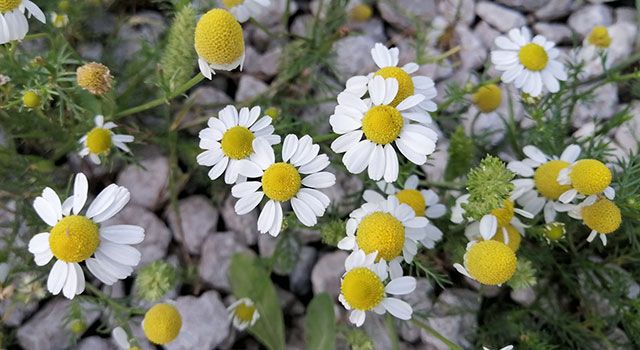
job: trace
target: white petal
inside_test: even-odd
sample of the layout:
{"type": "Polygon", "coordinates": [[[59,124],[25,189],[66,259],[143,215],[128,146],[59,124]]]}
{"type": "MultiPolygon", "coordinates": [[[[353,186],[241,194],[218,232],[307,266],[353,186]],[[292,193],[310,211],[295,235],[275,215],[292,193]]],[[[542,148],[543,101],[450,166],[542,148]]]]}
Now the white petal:
{"type": "Polygon", "coordinates": [[[480,222],[480,233],[484,240],[490,240],[495,234],[497,230],[498,225],[497,218],[493,215],[484,215],[480,222]]]}
{"type": "Polygon", "coordinates": [[[257,191],[261,186],[261,182],[255,181],[248,181],[237,184],[232,187],[231,192],[234,197],[239,198],[245,197],[257,191]]]}
{"type": "Polygon", "coordinates": [[[33,254],[46,252],[46,251],[50,250],[49,241],[50,232],[44,232],[36,235],[32,237],[28,244],[28,251],[33,254]]]}
{"type": "Polygon", "coordinates": [[[385,292],[396,295],[403,295],[408,294],[414,291],[416,287],[416,278],[409,276],[402,277],[396,278],[389,282],[385,288],[385,292]]]}
{"type": "Polygon", "coordinates": [[[60,260],[57,260],[53,266],[49,274],[47,282],[47,287],[48,291],[55,295],[59,294],[63,287],[65,283],[67,277],[68,269],[68,264],[60,260]]]}
{"type": "Polygon", "coordinates": [[[391,145],[388,144],[384,146],[385,156],[385,167],[384,180],[388,182],[394,182],[397,180],[399,169],[398,159],[395,151],[391,145]]]}
{"type": "Polygon", "coordinates": [[[141,257],[141,253],[137,249],[127,245],[119,244],[103,241],[98,248],[98,250],[105,254],[105,255],[113,260],[125,265],[130,266],[137,266],[139,262],[141,257]]]}
{"type": "Polygon", "coordinates": [[[86,202],[88,189],[88,182],[86,177],[83,173],[78,173],[75,178],[74,186],[73,203],[73,213],[77,214],[81,211],[84,206],[86,202]]]}
{"type": "Polygon", "coordinates": [[[581,152],[580,146],[573,144],[567,147],[562,153],[560,157],[560,159],[566,162],[571,163],[575,162],[579,156],[581,152]]]}
{"type": "Polygon", "coordinates": [[[321,172],[312,174],[302,179],[302,185],[313,188],[327,188],[332,186],[336,183],[336,178],[334,174],[327,172],[321,172]]]}
{"type": "Polygon", "coordinates": [[[523,148],[523,152],[530,158],[540,163],[545,163],[549,158],[548,156],[544,154],[541,150],[536,147],[531,145],[528,145],[523,148]]]}
{"type": "Polygon", "coordinates": [[[300,222],[306,226],[310,227],[314,226],[317,222],[317,218],[310,207],[303,201],[295,197],[291,199],[291,204],[294,211],[300,222]]]}
{"type": "Polygon", "coordinates": [[[115,184],[111,184],[101,191],[98,195],[93,201],[89,207],[86,214],[87,217],[92,218],[97,215],[100,214],[110,207],[113,202],[118,191],[118,185],[115,184]]]}
{"type": "Polygon", "coordinates": [[[382,304],[387,311],[397,318],[404,320],[408,320],[411,319],[412,313],[412,309],[410,305],[406,302],[396,298],[385,298],[382,300],[382,304]]]}
{"type": "Polygon", "coordinates": [[[137,244],[143,241],[145,236],[144,232],[144,228],[136,225],[114,225],[112,226],[104,227],[100,228],[100,234],[103,238],[115,243],[124,244],[137,244]]]}
{"type": "Polygon", "coordinates": [[[62,213],[57,213],[48,201],[42,197],[37,197],[34,201],[33,205],[36,212],[44,222],[51,226],[55,226],[58,220],[62,213]]]}
{"type": "Polygon", "coordinates": [[[369,95],[373,104],[377,106],[382,104],[384,100],[385,96],[385,81],[383,77],[379,76],[374,76],[374,78],[369,82],[368,87],[369,95]]]}
{"type": "Polygon", "coordinates": [[[275,217],[275,203],[273,200],[269,200],[262,209],[258,218],[257,227],[260,232],[267,232],[273,225],[275,217]]]}
{"type": "Polygon", "coordinates": [[[69,299],[73,299],[76,294],[78,282],[79,277],[78,274],[82,275],[82,272],[77,264],[73,263],[69,263],[67,270],[67,275],[64,286],[62,291],[64,296],[69,299]],[[77,271],[75,267],[77,265],[78,269],[77,271]]]}
{"type": "Polygon", "coordinates": [[[239,199],[235,205],[235,210],[238,215],[243,215],[248,213],[256,207],[258,206],[264,195],[264,193],[260,191],[239,199]]]}
{"type": "Polygon", "coordinates": [[[297,136],[293,134],[290,134],[285,137],[282,148],[282,157],[284,162],[287,162],[293,155],[297,149],[298,145],[298,140],[297,136]]]}

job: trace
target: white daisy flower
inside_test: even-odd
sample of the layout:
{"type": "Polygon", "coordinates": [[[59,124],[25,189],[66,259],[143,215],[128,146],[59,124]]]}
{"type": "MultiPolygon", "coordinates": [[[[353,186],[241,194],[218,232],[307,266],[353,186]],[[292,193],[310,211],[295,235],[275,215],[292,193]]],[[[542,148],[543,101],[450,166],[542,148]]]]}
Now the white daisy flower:
{"type": "MultiPolygon", "coordinates": [[[[588,62],[597,59],[601,54],[606,52],[614,40],[610,35],[609,30],[606,26],[599,25],[594,27],[590,33],[585,38],[582,45],[577,54],[579,60],[588,62]]],[[[610,62],[606,60],[605,65],[608,69],[610,62]]]]}
{"type": "MultiPolygon", "coordinates": [[[[412,175],[407,178],[402,189],[398,189],[392,184],[381,181],[377,183],[381,191],[388,195],[393,195],[398,199],[400,203],[408,205],[413,209],[417,217],[426,217],[430,219],[436,219],[442,217],[446,212],[446,206],[440,203],[438,195],[432,190],[418,190],[419,180],[416,175],[412,175]]],[[[430,222],[425,227],[426,237],[420,241],[425,247],[431,249],[441,239],[443,235],[442,231],[430,222]]],[[[366,202],[376,203],[385,201],[387,199],[377,191],[369,190],[365,190],[363,197],[366,202]]]]}
{"type": "Polygon", "coordinates": [[[413,62],[408,63],[402,67],[398,67],[399,55],[399,49],[395,47],[390,49],[380,43],[376,43],[371,52],[372,57],[376,65],[380,68],[377,72],[364,76],[355,76],[348,79],[345,91],[350,92],[361,99],[369,89],[368,85],[370,84],[374,77],[378,76],[385,79],[394,78],[398,83],[398,89],[397,93],[388,104],[395,107],[409,97],[416,95],[424,97],[416,105],[412,107],[416,112],[420,112],[415,117],[418,122],[426,124],[432,122],[429,112],[436,112],[437,106],[432,100],[436,97],[437,93],[434,82],[431,78],[424,76],[410,76],[420,68],[417,64],[413,62]]]}
{"type": "Polygon", "coordinates": [[[352,212],[346,224],[346,230],[347,236],[338,243],[338,248],[344,250],[361,250],[368,254],[377,252],[377,257],[389,262],[392,268],[399,268],[400,260],[410,263],[417,253],[418,241],[425,239],[427,235],[426,230],[429,220],[425,217],[416,217],[415,212],[409,205],[403,204],[394,196],[390,196],[386,201],[365,203],[359,208],[352,212]]]}
{"type": "Polygon", "coordinates": [[[330,203],[329,197],[316,189],[332,187],[336,182],[335,174],[323,171],[330,163],[326,154],[318,154],[320,149],[319,145],[315,144],[310,136],[306,135],[298,139],[296,135],[290,134],[285,137],[282,149],[282,162],[276,162],[274,151],[264,138],[256,138],[253,142],[254,153],[248,159],[242,160],[239,166],[239,174],[251,178],[260,178],[260,181],[249,181],[237,184],[232,189],[232,195],[239,199],[235,206],[235,212],[242,216],[257,207],[265,196],[268,200],[262,209],[258,219],[257,225],[259,232],[264,233],[268,232],[273,236],[277,236],[280,232],[282,226],[283,214],[282,203],[289,201],[298,220],[305,226],[312,227],[317,223],[317,218],[322,216],[330,203]]]}
{"type": "Polygon", "coordinates": [[[104,123],[104,117],[101,115],[97,115],[94,120],[96,126],[80,139],[78,142],[84,146],[78,154],[82,157],[88,156],[95,164],[101,164],[100,156],[103,156],[108,154],[114,146],[123,151],[128,153],[132,153],[126,144],[134,141],[133,135],[115,134],[110,130],[118,126],[115,123],[111,122],[104,123]]]}
{"type": "Polygon", "coordinates": [[[514,83],[517,88],[532,96],[540,96],[544,88],[553,93],[559,91],[559,82],[567,79],[565,68],[558,60],[559,50],[554,48],[555,44],[541,35],[537,35],[531,39],[531,33],[525,26],[520,29],[514,28],[509,31],[508,36],[500,36],[495,39],[495,43],[499,50],[491,51],[491,59],[497,71],[504,71],[502,78],[503,83],[514,83]]]}
{"type": "Polygon", "coordinates": [[[46,19],[45,15],[42,11],[36,4],[29,0],[7,0],[0,2],[0,44],[4,44],[16,40],[22,40],[27,34],[29,27],[27,20],[27,17],[33,16],[42,23],[46,23],[46,19]],[[25,12],[28,14],[25,17],[25,12]]]}
{"type": "MultiPolygon", "coordinates": [[[[208,127],[199,132],[200,141],[199,148],[206,150],[197,156],[198,164],[212,167],[208,174],[210,179],[215,180],[225,171],[224,183],[231,184],[236,183],[239,179],[239,165],[241,160],[247,159],[254,154],[253,141],[257,139],[263,139],[270,145],[279,144],[281,139],[279,135],[274,135],[274,128],[271,124],[272,120],[269,116],[260,116],[261,109],[257,106],[250,108],[244,107],[239,111],[231,104],[218,112],[218,118],[212,117],[208,120],[208,127]]],[[[240,177],[241,181],[245,179],[240,177]]]]}
{"type": "MultiPolygon", "coordinates": [[[[508,345],[504,347],[498,350],[513,350],[514,348],[514,346],[512,345],[508,345]]],[[[483,350],[492,350],[488,348],[483,346],[483,350]]]]}
{"type": "Polygon", "coordinates": [[[528,157],[520,161],[513,161],[508,163],[507,168],[520,177],[512,181],[515,187],[511,198],[515,199],[518,204],[522,205],[524,210],[535,215],[540,213],[544,208],[544,217],[546,224],[555,221],[556,215],[555,204],[563,193],[571,188],[567,185],[562,185],[558,183],[557,178],[561,170],[569,166],[579,157],[581,151],[578,145],[573,144],[568,146],[562,153],[560,157],[549,156],[536,147],[529,144],[523,148],[523,152],[528,157]]]}
{"type": "Polygon", "coordinates": [[[69,19],[68,15],[63,13],[61,14],[55,12],[51,12],[50,16],[52,24],[55,28],[62,28],[68,25],[69,21],[69,19]]]}
{"type": "MultiPolygon", "coordinates": [[[[611,170],[603,163],[595,159],[581,159],[560,170],[557,176],[557,181],[560,185],[569,186],[559,197],[559,201],[566,204],[577,198],[580,199],[587,197],[593,197],[602,194],[607,198],[611,200],[615,198],[615,190],[610,186],[613,176],[611,170]]],[[[558,208],[563,207],[560,204],[558,208]]]]}
{"type": "Polygon", "coordinates": [[[345,267],[346,271],[341,280],[341,292],[339,300],[347,310],[350,310],[349,320],[359,328],[364,322],[366,317],[366,311],[372,311],[381,315],[388,312],[397,318],[404,320],[411,319],[413,310],[411,306],[406,302],[397,298],[387,296],[387,294],[398,295],[405,295],[414,291],[416,287],[416,279],[409,276],[402,276],[401,269],[388,271],[386,264],[383,260],[376,263],[376,253],[366,254],[360,250],[355,250],[345,261],[345,267]],[[389,276],[391,281],[386,282],[389,276]]]}
{"type": "Polygon", "coordinates": [[[56,193],[49,187],[44,189],[41,196],[36,198],[34,202],[35,212],[52,228],[47,232],[39,233],[30,240],[28,249],[33,255],[37,266],[45,266],[53,257],[57,259],[49,274],[47,288],[52,294],[57,295],[62,291],[64,296],[70,299],[84,291],[85,283],[84,274],[79,264],[84,261],[89,271],[105,284],[112,285],[117,281],[128,277],[133,271],[133,267],[139,263],[142,254],[132,246],[143,241],[145,235],[142,227],[134,225],[116,225],[104,227],[100,224],[117,214],[129,202],[130,194],[126,188],[113,184],[105,188],[93,201],[84,215],[80,214],[87,199],[88,182],[86,176],[80,173],[75,176],[74,194],[62,203],[56,193]]]}
{"type": "Polygon", "coordinates": [[[410,161],[418,165],[426,164],[428,155],[434,152],[438,136],[435,131],[421,124],[411,121],[423,122],[424,113],[408,111],[424,100],[423,95],[410,95],[396,106],[390,105],[398,92],[398,82],[394,79],[385,79],[376,75],[368,85],[370,99],[361,100],[356,94],[346,91],[338,95],[338,105],[329,119],[334,132],[342,135],[332,143],[331,148],[337,153],[345,153],[342,159],[346,167],[351,173],[358,174],[368,168],[368,174],[371,179],[378,180],[383,178],[387,182],[393,182],[397,180],[399,166],[396,151],[392,145],[394,143],[398,150],[410,161]]]}
{"type": "Polygon", "coordinates": [[[270,0],[221,0],[222,3],[237,20],[237,21],[241,23],[246,22],[249,18],[258,16],[263,10],[271,5],[270,0]]]}
{"type": "Polygon", "coordinates": [[[260,317],[260,315],[254,303],[251,299],[247,298],[241,298],[230,305],[227,309],[228,313],[229,313],[228,318],[232,323],[235,328],[241,331],[253,326],[257,322],[260,317]]]}
{"type": "Polygon", "coordinates": [[[612,233],[618,229],[622,222],[622,216],[619,207],[612,201],[604,197],[594,195],[588,197],[583,201],[576,205],[558,205],[562,211],[568,211],[568,215],[583,222],[591,231],[587,239],[588,242],[592,242],[598,235],[604,246],[607,244],[607,235],[612,233]]]}

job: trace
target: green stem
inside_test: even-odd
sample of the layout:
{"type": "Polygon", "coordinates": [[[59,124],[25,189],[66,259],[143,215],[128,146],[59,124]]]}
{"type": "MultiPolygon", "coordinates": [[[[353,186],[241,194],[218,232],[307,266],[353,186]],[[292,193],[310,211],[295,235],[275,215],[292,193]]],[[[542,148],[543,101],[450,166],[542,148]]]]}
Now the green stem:
{"type": "Polygon", "coordinates": [[[438,339],[446,345],[452,350],[463,350],[463,348],[456,344],[452,342],[435,330],[423,322],[420,321],[414,318],[410,321],[415,325],[438,339]]]}
{"type": "Polygon", "coordinates": [[[330,133],[330,134],[319,135],[314,137],[313,138],[314,143],[319,143],[327,141],[332,141],[339,137],[340,135],[334,133],[330,133]]]}
{"type": "Polygon", "coordinates": [[[395,322],[393,316],[388,313],[385,316],[385,325],[389,334],[389,336],[391,343],[391,348],[394,350],[399,350],[399,340],[395,322]]]}
{"type": "Polygon", "coordinates": [[[461,190],[465,188],[465,185],[461,183],[450,182],[444,181],[430,181],[424,180],[426,181],[421,181],[421,184],[428,187],[433,187],[442,189],[455,190],[461,190]]]}
{"type": "Polygon", "coordinates": [[[163,104],[168,103],[172,99],[182,94],[200,82],[204,79],[203,75],[198,72],[195,76],[172,92],[167,96],[158,98],[145,103],[138,106],[127,109],[116,113],[114,117],[123,117],[141,112],[150,109],[154,108],[163,104]]]}

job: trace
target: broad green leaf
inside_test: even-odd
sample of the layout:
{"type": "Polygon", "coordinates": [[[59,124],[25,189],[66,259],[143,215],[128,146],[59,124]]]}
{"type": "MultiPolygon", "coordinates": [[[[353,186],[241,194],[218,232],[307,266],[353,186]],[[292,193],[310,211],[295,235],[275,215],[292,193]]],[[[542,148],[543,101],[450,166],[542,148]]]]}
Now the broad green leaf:
{"type": "Polygon", "coordinates": [[[331,297],[326,293],[322,293],[315,296],[307,307],[307,313],[305,319],[305,331],[306,349],[315,350],[330,350],[335,349],[336,333],[336,324],[334,310],[334,306],[331,297]]]}
{"type": "Polygon", "coordinates": [[[248,297],[253,300],[260,314],[260,318],[254,326],[249,328],[249,332],[267,348],[271,350],[281,350],[285,349],[285,338],[283,316],[279,303],[275,288],[266,270],[261,266],[255,257],[243,254],[236,254],[232,259],[231,265],[229,271],[229,276],[231,285],[234,295],[238,298],[248,297]]]}

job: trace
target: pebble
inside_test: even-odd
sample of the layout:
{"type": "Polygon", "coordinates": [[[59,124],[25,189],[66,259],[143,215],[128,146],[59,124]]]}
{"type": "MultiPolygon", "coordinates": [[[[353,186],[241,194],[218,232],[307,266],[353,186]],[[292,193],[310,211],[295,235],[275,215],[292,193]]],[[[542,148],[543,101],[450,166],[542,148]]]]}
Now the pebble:
{"type": "MultiPolygon", "coordinates": [[[[470,340],[478,325],[477,314],[480,308],[481,298],[479,294],[467,289],[460,289],[453,288],[444,290],[439,296],[433,307],[433,316],[426,320],[428,325],[445,337],[451,341],[465,348],[471,348],[470,340]]],[[[434,349],[441,350],[445,350],[449,347],[429,333],[422,331],[421,338],[424,343],[431,345],[434,349]]]]}
{"type": "Polygon", "coordinates": [[[476,13],[480,18],[488,23],[501,32],[505,33],[511,29],[520,27],[526,25],[526,20],[523,15],[516,11],[494,3],[486,1],[479,1],[476,6],[476,13]]]}
{"type": "Polygon", "coordinates": [[[535,17],[540,20],[545,20],[545,21],[558,19],[570,14],[573,11],[577,9],[578,5],[574,0],[555,0],[546,2],[546,5],[542,7],[535,12],[535,17]]]}
{"type": "Polygon", "coordinates": [[[532,287],[520,288],[522,289],[512,290],[510,293],[511,299],[523,306],[528,307],[532,305],[536,301],[537,295],[532,287]]]}
{"type": "Polygon", "coordinates": [[[377,6],[381,16],[384,20],[393,26],[400,29],[409,29],[413,27],[413,24],[412,20],[420,20],[427,23],[435,17],[436,11],[436,4],[435,0],[398,0],[393,2],[381,1],[377,2],[377,6]]]}
{"type": "Polygon", "coordinates": [[[455,28],[455,32],[458,38],[461,49],[459,52],[459,56],[461,61],[461,69],[466,70],[476,69],[482,66],[487,58],[487,51],[481,41],[467,26],[461,25],[457,25],[455,28]]]}
{"type": "Polygon", "coordinates": [[[97,336],[91,336],[81,340],[77,345],[76,350],[118,350],[116,346],[115,348],[110,341],[104,338],[97,336]]]}
{"type": "Polygon", "coordinates": [[[538,22],[533,25],[533,28],[536,33],[541,35],[554,42],[557,44],[562,43],[569,43],[572,37],[572,33],[571,29],[567,26],[563,24],[554,23],[538,22]]]}
{"type": "Polygon", "coordinates": [[[268,89],[268,85],[262,81],[250,75],[242,75],[238,84],[238,88],[236,92],[235,99],[237,101],[243,102],[247,102],[254,98],[263,93],[268,89]]]}
{"type": "Polygon", "coordinates": [[[589,34],[593,28],[598,25],[608,26],[613,23],[613,14],[611,8],[605,5],[599,4],[585,6],[572,13],[568,18],[567,23],[572,29],[583,37],[589,34]]]}
{"type": "Polygon", "coordinates": [[[530,12],[537,10],[547,4],[548,0],[496,0],[500,3],[509,7],[530,12]]]}
{"type": "Polygon", "coordinates": [[[234,232],[223,232],[209,235],[202,245],[201,257],[198,268],[198,273],[200,278],[215,288],[226,292],[230,292],[230,286],[228,274],[231,258],[237,253],[241,252],[253,254],[253,252],[237,242],[236,239],[238,235],[234,232]]]}
{"type": "Polygon", "coordinates": [[[379,42],[387,42],[387,37],[385,33],[385,29],[384,22],[377,18],[371,18],[364,22],[355,22],[351,21],[347,23],[347,27],[352,31],[360,33],[365,33],[376,41],[379,42]]]}
{"type": "Polygon", "coordinates": [[[77,50],[79,54],[84,60],[91,61],[101,61],[103,54],[104,48],[102,44],[97,42],[90,42],[86,43],[83,43],[78,46],[77,50]]]}
{"type": "Polygon", "coordinates": [[[589,101],[584,101],[577,104],[572,121],[573,126],[577,128],[593,120],[605,120],[611,118],[618,108],[618,89],[616,85],[612,84],[607,84],[596,89],[593,93],[593,99],[589,101]]]}
{"type": "Polygon", "coordinates": [[[617,22],[628,22],[632,24],[637,25],[637,19],[638,13],[636,9],[632,7],[618,7],[614,9],[614,10],[616,21],[617,22]]]}
{"type": "Polygon", "coordinates": [[[261,56],[258,64],[261,72],[268,77],[272,77],[276,75],[278,71],[280,61],[282,53],[282,48],[278,46],[268,51],[261,56]]]}
{"type": "Polygon", "coordinates": [[[179,242],[183,243],[191,254],[199,254],[203,243],[208,234],[216,231],[219,217],[218,211],[211,205],[211,200],[204,196],[200,195],[195,195],[178,201],[179,219],[174,209],[170,204],[165,210],[165,216],[173,233],[174,238],[179,242]]]}
{"type": "MultiPolygon", "coordinates": [[[[190,95],[190,101],[193,105],[182,120],[181,119],[180,125],[189,124],[198,119],[204,120],[205,118],[212,117],[217,117],[217,113],[228,104],[232,104],[232,100],[226,93],[215,87],[211,86],[198,86],[190,95]]],[[[205,126],[202,122],[202,126],[194,127],[193,129],[194,134],[198,132],[205,126]]]]}
{"type": "Polygon", "coordinates": [[[342,171],[338,171],[332,168],[329,168],[329,172],[334,173],[336,177],[336,184],[333,186],[322,191],[330,198],[332,208],[335,207],[341,212],[346,214],[356,209],[357,201],[345,197],[345,193],[357,193],[363,189],[363,183],[357,176],[353,176],[342,171]]]}
{"type": "Polygon", "coordinates": [[[235,232],[239,235],[236,237],[239,242],[243,242],[245,245],[250,246],[257,243],[259,234],[257,228],[258,213],[255,209],[244,215],[238,215],[235,211],[234,207],[237,199],[229,195],[224,201],[222,205],[219,209],[222,218],[226,228],[231,231],[235,232]]]}
{"type": "Polygon", "coordinates": [[[304,246],[300,250],[297,263],[296,264],[289,276],[290,290],[299,295],[306,295],[311,289],[310,275],[316,261],[318,253],[316,249],[308,246],[304,246]]]}
{"type": "MultiPolygon", "coordinates": [[[[407,302],[412,306],[414,313],[427,314],[429,313],[433,306],[433,300],[434,288],[427,278],[416,278],[416,288],[412,293],[402,296],[401,299],[407,302]]],[[[421,329],[409,322],[399,322],[399,331],[401,338],[408,342],[415,343],[420,337],[421,329]]]]}
{"type": "Polygon", "coordinates": [[[436,151],[427,157],[427,163],[421,166],[422,169],[425,173],[427,178],[431,181],[439,181],[443,179],[446,166],[448,162],[448,153],[449,141],[445,138],[440,138],[437,143],[436,151]]]}
{"type": "Polygon", "coordinates": [[[152,11],[144,11],[130,17],[119,29],[117,35],[118,43],[113,53],[115,60],[120,64],[135,58],[136,54],[142,49],[145,44],[153,45],[157,43],[167,27],[164,18],[160,13],[152,11]]]}
{"type": "Polygon", "coordinates": [[[630,108],[629,113],[632,117],[632,118],[617,128],[616,132],[614,137],[617,143],[621,145],[625,152],[629,152],[634,153],[638,151],[638,147],[637,140],[640,139],[640,103],[636,103],[630,108]]]}
{"type": "Polygon", "coordinates": [[[453,23],[457,22],[462,23],[467,25],[471,25],[475,18],[475,4],[474,0],[441,0],[438,4],[438,11],[449,23],[453,23]]]}
{"type": "Polygon", "coordinates": [[[494,42],[497,37],[501,35],[501,33],[491,27],[488,23],[484,21],[480,21],[474,29],[474,33],[487,49],[495,49],[495,44],[494,42]]]}
{"type": "Polygon", "coordinates": [[[365,75],[377,69],[377,68],[370,54],[371,50],[374,46],[376,42],[372,37],[360,35],[362,36],[349,36],[341,39],[335,42],[334,46],[336,54],[336,64],[335,68],[342,79],[346,81],[350,77],[356,75],[365,75]]]}
{"type": "Polygon", "coordinates": [[[637,38],[638,28],[637,24],[623,21],[622,22],[618,22],[612,25],[608,29],[609,33],[612,38],[611,44],[608,50],[607,59],[610,64],[613,65],[629,57],[634,52],[634,45],[637,38]]]}
{"type": "Polygon", "coordinates": [[[141,160],[139,164],[131,164],[125,167],[118,177],[117,184],[125,187],[130,191],[131,197],[130,202],[152,210],[156,210],[163,204],[167,197],[167,192],[169,172],[169,162],[167,158],[163,156],[154,157],[154,158],[141,160]]]}
{"type": "Polygon", "coordinates": [[[314,294],[325,292],[329,293],[332,297],[337,298],[340,292],[340,280],[345,271],[344,262],[348,255],[348,253],[344,251],[335,251],[321,256],[311,272],[311,283],[314,294]]]}

